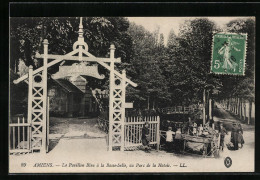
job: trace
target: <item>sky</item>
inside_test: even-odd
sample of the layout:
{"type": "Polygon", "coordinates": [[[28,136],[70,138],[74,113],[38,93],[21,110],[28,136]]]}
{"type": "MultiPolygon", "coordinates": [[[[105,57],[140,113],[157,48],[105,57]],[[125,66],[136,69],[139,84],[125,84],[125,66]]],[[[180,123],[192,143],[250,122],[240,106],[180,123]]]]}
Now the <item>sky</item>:
{"type": "MultiPolygon", "coordinates": [[[[170,29],[171,31],[172,28],[177,36],[179,32],[179,28],[185,21],[186,20],[191,20],[197,18],[195,17],[128,17],[129,21],[145,27],[145,29],[149,30],[151,32],[155,30],[156,26],[160,26],[160,33],[162,33],[164,34],[165,44],[167,41],[168,36],[170,29]]],[[[245,19],[250,17],[207,17],[208,19],[213,21],[214,22],[215,22],[218,27],[222,28],[230,21],[236,19],[245,19]]]]}

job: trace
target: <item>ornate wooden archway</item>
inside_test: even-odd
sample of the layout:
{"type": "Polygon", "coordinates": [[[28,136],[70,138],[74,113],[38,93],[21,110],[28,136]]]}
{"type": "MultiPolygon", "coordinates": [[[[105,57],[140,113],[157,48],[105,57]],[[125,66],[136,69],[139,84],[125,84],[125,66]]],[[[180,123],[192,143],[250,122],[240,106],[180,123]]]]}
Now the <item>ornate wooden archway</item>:
{"type": "Polygon", "coordinates": [[[124,149],[124,132],[125,110],[127,106],[125,100],[126,86],[129,84],[135,87],[138,85],[126,77],[126,73],[124,69],[121,73],[114,69],[114,63],[120,63],[122,59],[113,57],[116,49],[114,45],[110,45],[110,58],[100,58],[95,56],[88,52],[88,44],[84,41],[83,32],[82,18],[80,18],[79,33],[78,40],[73,45],[73,51],[64,55],[58,55],[48,54],[48,41],[46,38],[43,42],[44,48],[44,54],[36,54],[36,58],[43,58],[43,66],[35,70],[30,65],[29,69],[29,73],[14,81],[15,84],[25,80],[28,84],[28,123],[31,123],[30,147],[32,151],[36,150],[40,150],[40,152],[46,152],[47,126],[48,111],[47,108],[47,72],[48,68],[64,60],[78,61],[81,67],[83,62],[96,62],[98,63],[110,71],[110,82],[109,89],[110,87],[109,106],[109,151],[112,151],[113,147],[119,147],[122,152],[124,149]],[[55,59],[49,63],[49,59],[55,59]]]}

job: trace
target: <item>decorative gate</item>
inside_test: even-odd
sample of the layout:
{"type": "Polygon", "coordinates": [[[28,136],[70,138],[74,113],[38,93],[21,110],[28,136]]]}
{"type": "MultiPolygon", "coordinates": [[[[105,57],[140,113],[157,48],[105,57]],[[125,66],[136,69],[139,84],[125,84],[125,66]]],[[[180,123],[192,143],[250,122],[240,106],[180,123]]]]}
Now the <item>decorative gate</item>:
{"type": "MultiPolygon", "coordinates": [[[[124,70],[120,73],[114,69],[114,63],[119,63],[122,59],[114,57],[115,46],[111,44],[110,51],[110,58],[98,58],[88,52],[88,44],[84,41],[83,32],[82,18],[80,18],[80,22],[78,34],[79,34],[78,39],[73,45],[73,51],[64,55],[60,55],[48,54],[48,40],[43,40],[44,50],[44,54],[36,54],[36,58],[43,58],[43,67],[34,70],[29,66],[29,73],[14,81],[15,85],[16,84],[22,81],[28,81],[29,86],[28,103],[28,122],[30,122],[32,130],[31,135],[31,147],[33,151],[48,152],[48,132],[47,125],[48,127],[47,92],[47,68],[52,66],[62,61],[67,60],[81,62],[73,64],[73,67],[66,67],[71,70],[69,75],[63,72],[56,74],[58,78],[65,78],[62,76],[77,76],[81,73],[86,73],[86,71],[81,71],[89,67],[88,64],[83,62],[95,62],[101,65],[110,71],[110,80],[109,121],[109,150],[112,151],[114,147],[119,147],[123,152],[124,148],[124,128],[125,110],[127,103],[125,103],[125,90],[127,85],[130,84],[135,87],[138,85],[127,78],[124,70]],[[48,59],[54,59],[54,60],[48,63],[48,59]]],[[[96,71],[87,73],[91,76],[103,78],[102,76],[98,76],[96,71]]],[[[89,69],[98,69],[96,68],[88,68],[89,69]]]]}
{"type": "Polygon", "coordinates": [[[158,116],[148,116],[148,117],[141,118],[143,117],[129,117],[125,118],[125,126],[124,130],[125,136],[124,134],[125,139],[124,142],[124,146],[126,150],[132,150],[137,148],[142,145],[142,129],[145,121],[146,123],[146,120],[149,124],[149,128],[151,140],[149,143],[149,144],[153,145],[157,145],[157,150],[159,150],[160,140],[160,117],[158,116]]]}

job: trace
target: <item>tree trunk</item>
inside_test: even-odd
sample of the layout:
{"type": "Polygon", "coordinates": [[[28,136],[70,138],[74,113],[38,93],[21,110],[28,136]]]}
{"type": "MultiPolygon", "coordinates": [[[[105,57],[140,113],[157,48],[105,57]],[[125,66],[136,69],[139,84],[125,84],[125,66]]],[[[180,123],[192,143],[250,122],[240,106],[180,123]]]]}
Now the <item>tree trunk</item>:
{"type": "Polygon", "coordinates": [[[242,98],[239,98],[239,114],[241,120],[242,118],[242,98]]]}
{"type": "Polygon", "coordinates": [[[243,104],[244,112],[244,119],[246,122],[246,104],[245,100],[243,104]]]}
{"type": "Polygon", "coordinates": [[[236,115],[238,115],[238,96],[236,99],[236,115]]]}
{"type": "Polygon", "coordinates": [[[206,93],[204,88],[203,95],[203,125],[205,125],[206,121],[206,112],[205,108],[206,98],[206,93]]]}
{"type": "Polygon", "coordinates": [[[147,107],[149,111],[150,104],[149,100],[150,101],[149,95],[148,97],[148,107],[147,107]]]}
{"type": "Polygon", "coordinates": [[[251,119],[252,119],[251,115],[252,111],[252,101],[249,101],[249,110],[248,123],[249,125],[251,123],[251,119]]]}
{"type": "Polygon", "coordinates": [[[212,101],[213,100],[209,99],[209,119],[212,120],[212,101]]]}

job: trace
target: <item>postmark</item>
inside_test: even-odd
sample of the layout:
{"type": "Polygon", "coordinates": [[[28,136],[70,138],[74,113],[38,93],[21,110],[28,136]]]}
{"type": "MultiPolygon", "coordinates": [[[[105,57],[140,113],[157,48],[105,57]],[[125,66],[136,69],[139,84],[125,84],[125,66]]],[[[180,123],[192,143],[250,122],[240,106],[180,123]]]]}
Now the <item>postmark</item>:
{"type": "Polygon", "coordinates": [[[232,163],[232,159],[230,157],[226,157],[224,161],[224,163],[227,168],[231,167],[232,163]]]}
{"type": "Polygon", "coordinates": [[[212,73],[219,74],[240,75],[244,75],[245,71],[246,52],[247,40],[247,34],[242,33],[242,34],[231,33],[221,32],[222,33],[217,33],[213,35],[212,50],[211,72],[212,73]]]}

